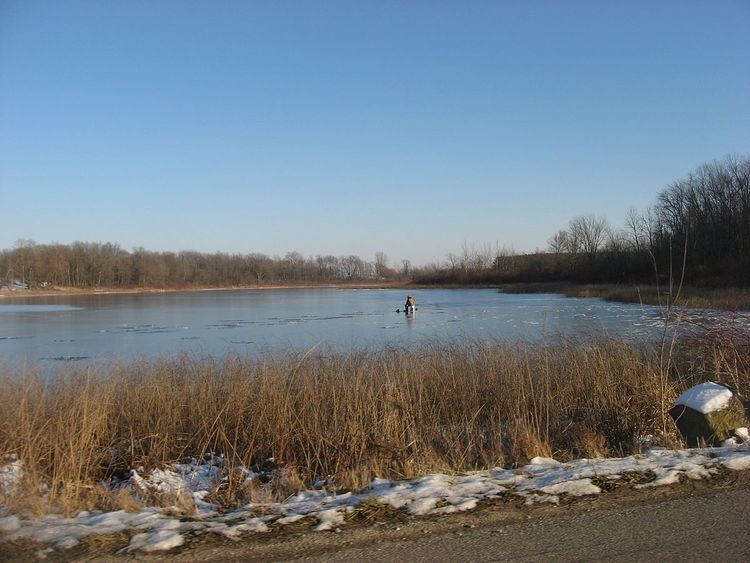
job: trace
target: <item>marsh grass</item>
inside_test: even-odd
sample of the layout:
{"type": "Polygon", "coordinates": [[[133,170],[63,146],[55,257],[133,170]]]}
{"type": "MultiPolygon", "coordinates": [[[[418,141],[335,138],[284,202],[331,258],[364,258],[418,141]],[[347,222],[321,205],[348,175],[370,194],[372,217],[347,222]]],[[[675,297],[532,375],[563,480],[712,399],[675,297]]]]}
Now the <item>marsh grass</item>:
{"type": "Polygon", "coordinates": [[[407,478],[431,472],[459,472],[495,466],[515,467],[538,455],[566,458],[629,454],[639,450],[638,436],[656,435],[661,446],[680,444],[673,426],[664,426],[665,413],[680,390],[702,380],[724,381],[748,393],[750,339],[730,342],[714,340],[680,344],[672,349],[673,361],[664,364],[659,347],[638,347],[617,341],[594,341],[576,344],[466,344],[328,356],[294,354],[260,361],[232,358],[223,361],[183,358],[113,366],[103,374],[81,369],[46,378],[31,370],[20,374],[7,371],[0,382],[0,459],[18,458],[25,467],[20,490],[0,502],[25,513],[118,507],[135,511],[140,503],[177,504],[190,513],[190,499],[141,498],[102,487],[101,482],[127,476],[132,467],[146,472],[170,463],[217,454],[225,456],[226,480],[210,497],[226,507],[284,498],[324,477],[338,490],[361,488],[375,477],[407,478]],[[238,469],[259,466],[274,457],[277,479],[249,486],[238,469]]]}
{"type": "Polygon", "coordinates": [[[650,285],[608,284],[577,284],[562,282],[546,282],[542,283],[514,283],[501,285],[500,289],[507,293],[559,293],[569,297],[600,298],[608,301],[666,306],[670,304],[691,308],[711,308],[727,310],[750,310],[750,290],[742,288],[703,288],[684,286],[679,291],[679,297],[675,291],[674,299],[665,289],[650,285]]]}

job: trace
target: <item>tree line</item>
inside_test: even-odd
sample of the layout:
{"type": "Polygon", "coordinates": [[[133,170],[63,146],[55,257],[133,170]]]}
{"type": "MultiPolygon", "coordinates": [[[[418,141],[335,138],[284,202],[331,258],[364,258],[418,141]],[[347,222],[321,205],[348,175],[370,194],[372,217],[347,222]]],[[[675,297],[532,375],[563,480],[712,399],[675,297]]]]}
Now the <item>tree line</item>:
{"type": "Polygon", "coordinates": [[[80,287],[185,286],[236,286],[277,283],[408,279],[421,284],[488,284],[522,282],[567,281],[579,283],[612,282],[663,282],[670,278],[701,285],[747,285],[750,280],[750,157],[731,157],[705,164],[661,190],[652,206],[643,211],[629,210],[624,226],[614,229],[604,217],[580,214],[549,238],[547,250],[522,255],[502,247],[464,244],[461,253],[449,253],[443,262],[415,267],[405,259],[398,270],[391,267],[384,252],[377,253],[374,261],[366,261],[355,255],[305,257],[293,251],[280,258],[258,253],[241,254],[184,252],[154,252],[139,248],[128,251],[113,243],[38,244],[20,239],[14,248],[0,251],[0,280],[24,282],[30,286],[51,285],[80,287]]]}
{"type": "Polygon", "coordinates": [[[421,283],[494,283],[567,281],[580,283],[617,282],[663,283],[669,279],[710,286],[747,285],[750,280],[750,157],[729,156],[721,160],[705,164],[663,189],[652,206],[641,212],[630,208],[624,226],[614,229],[604,217],[592,215],[577,216],[550,237],[545,251],[521,255],[502,249],[464,245],[463,252],[457,255],[448,254],[446,262],[425,267],[418,271],[414,281],[421,283]]]}
{"type": "Polygon", "coordinates": [[[258,253],[240,254],[190,252],[157,252],[139,248],[128,251],[113,243],[77,242],[70,244],[37,244],[29,240],[18,240],[14,248],[0,251],[0,277],[10,281],[16,280],[34,287],[46,286],[97,287],[237,286],[295,282],[354,281],[394,278],[398,273],[388,266],[388,257],[383,253],[377,253],[375,261],[369,262],[355,255],[306,257],[296,252],[290,252],[280,258],[258,253]]]}

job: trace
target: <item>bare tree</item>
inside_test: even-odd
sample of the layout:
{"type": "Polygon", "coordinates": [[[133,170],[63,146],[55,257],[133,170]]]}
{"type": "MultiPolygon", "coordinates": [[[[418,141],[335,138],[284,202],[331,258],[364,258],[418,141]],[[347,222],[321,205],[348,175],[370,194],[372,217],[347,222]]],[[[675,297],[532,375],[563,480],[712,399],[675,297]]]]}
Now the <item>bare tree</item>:
{"type": "Polygon", "coordinates": [[[628,239],[626,235],[623,231],[608,227],[605,229],[606,245],[606,250],[617,255],[620,255],[624,253],[628,245],[628,239]]]}
{"type": "Polygon", "coordinates": [[[592,215],[587,215],[583,216],[579,216],[570,221],[570,234],[580,245],[582,250],[586,255],[591,263],[593,262],[604,240],[606,230],[608,226],[606,219],[592,215]]]}
{"type": "Polygon", "coordinates": [[[390,272],[390,268],[388,266],[388,259],[387,255],[383,252],[376,252],[375,257],[375,266],[376,276],[379,278],[384,278],[389,277],[390,272]]]}
{"type": "Polygon", "coordinates": [[[565,229],[561,229],[556,232],[553,236],[548,239],[548,243],[550,251],[556,255],[558,255],[568,250],[569,244],[569,238],[568,233],[565,229]]]}
{"type": "Polygon", "coordinates": [[[407,259],[403,259],[405,260],[402,260],[402,264],[401,275],[404,277],[408,277],[410,274],[412,270],[411,261],[407,259]]]}
{"type": "Polygon", "coordinates": [[[637,253],[640,253],[643,247],[645,226],[645,219],[636,209],[631,207],[628,212],[626,218],[626,224],[627,238],[637,253]]]}
{"type": "Polygon", "coordinates": [[[450,253],[446,254],[446,259],[448,263],[448,268],[449,266],[450,270],[454,270],[458,268],[460,264],[460,257],[453,253],[450,253]]]}

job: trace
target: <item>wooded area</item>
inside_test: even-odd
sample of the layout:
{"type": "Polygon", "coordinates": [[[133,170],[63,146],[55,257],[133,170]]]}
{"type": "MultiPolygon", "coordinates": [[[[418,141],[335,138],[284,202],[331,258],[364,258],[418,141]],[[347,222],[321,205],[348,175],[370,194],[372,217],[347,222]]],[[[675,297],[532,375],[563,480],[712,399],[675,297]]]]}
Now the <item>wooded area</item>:
{"type": "Polygon", "coordinates": [[[409,279],[419,284],[488,284],[522,282],[565,281],[580,283],[623,282],[650,283],[683,277],[688,283],[712,286],[746,286],[750,280],[750,158],[730,157],[701,166],[684,178],[674,182],[658,194],[655,205],[641,213],[631,208],[623,228],[612,228],[604,217],[581,215],[550,237],[548,251],[521,255],[499,248],[464,245],[461,254],[447,254],[445,262],[415,268],[405,259],[397,271],[389,266],[386,254],[377,253],[372,263],[354,255],[305,257],[294,251],[282,257],[272,257],[258,253],[240,254],[183,252],[153,252],[140,248],[128,251],[113,243],[36,244],[32,241],[19,240],[14,248],[0,251],[0,277],[9,282],[16,280],[33,287],[45,285],[87,287],[237,286],[274,283],[409,279]]]}
{"type": "Polygon", "coordinates": [[[448,255],[448,263],[421,269],[415,280],[419,283],[495,283],[565,281],[580,283],[625,282],[660,283],[670,278],[679,282],[684,274],[684,282],[710,286],[746,286],[750,280],[750,158],[730,157],[701,166],[684,178],[674,182],[659,193],[653,206],[643,212],[631,209],[622,228],[612,228],[604,217],[584,215],[573,218],[565,228],[550,236],[548,251],[522,255],[495,249],[465,246],[461,255],[448,255]]]}
{"type": "Polygon", "coordinates": [[[33,288],[46,285],[80,287],[240,286],[293,282],[352,281],[389,277],[396,274],[386,266],[387,258],[379,253],[375,262],[367,262],[356,256],[321,256],[306,258],[295,252],[288,253],[282,258],[256,253],[245,254],[203,253],[193,251],[171,252],[156,252],[138,248],[130,252],[113,243],[75,242],[71,244],[36,244],[31,241],[19,241],[14,249],[0,252],[0,270],[7,280],[19,280],[33,288]]]}

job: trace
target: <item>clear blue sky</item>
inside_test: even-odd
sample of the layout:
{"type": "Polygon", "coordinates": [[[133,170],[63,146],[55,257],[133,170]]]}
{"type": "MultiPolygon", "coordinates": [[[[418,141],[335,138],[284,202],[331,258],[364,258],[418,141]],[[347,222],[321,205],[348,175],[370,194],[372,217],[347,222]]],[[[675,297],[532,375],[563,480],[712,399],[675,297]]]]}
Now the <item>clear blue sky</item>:
{"type": "Polygon", "coordinates": [[[358,254],[370,260],[377,250],[418,263],[435,260],[469,242],[506,244],[522,251],[546,246],[547,237],[578,213],[604,214],[617,226],[630,206],[646,207],[659,189],[706,161],[731,153],[750,154],[750,5],[748,1],[571,2],[301,1],[297,2],[0,0],[0,247],[11,247],[19,237],[43,242],[106,241],[152,249],[315,254],[358,254]]]}

